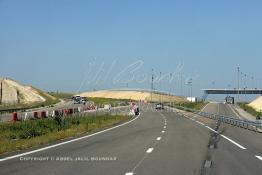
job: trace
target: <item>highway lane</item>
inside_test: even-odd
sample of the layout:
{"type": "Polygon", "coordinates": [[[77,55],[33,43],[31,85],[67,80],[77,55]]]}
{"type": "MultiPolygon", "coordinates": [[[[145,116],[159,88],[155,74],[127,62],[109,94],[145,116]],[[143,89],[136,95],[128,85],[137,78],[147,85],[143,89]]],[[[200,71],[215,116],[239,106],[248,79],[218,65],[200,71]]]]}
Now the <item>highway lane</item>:
{"type": "MultiPolygon", "coordinates": [[[[209,126],[214,129],[218,127],[218,132],[222,135],[218,135],[215,141],[216,146],[214,150],[210,152],[210,156],[213,162],[213,166],[211,170],[211,174],[247,174],[260,174],[257,172],[262,172],[262,161],[254,156],[262,156],[262,137],[261,133],[257,133],[252,131],[222,123],[217,125],[216,121],[197,116],[197,118],[195,114],[191,114],[190,117],[195,117],[194,119],[209,126]],[[235,145],[231,142],[221,137],[223,135],[239,144],[246,149],[242,149],[235,145]]],[[[227,104],[215,103],[210,103],[205,107],[203,111],[216,114],[233,116],[238,118],[237,114],[227,104]]]]}
{"type": "MultiPolygon", "coordinates": [[[[140,174],[144,175],[151,174],[163,174],[167,175],[172,174],[184,174],[188,175],[193,174],[244,174],[257,174],[262,171],[262,162],[254,156],[261,153],[261,137],[257,133],[234,127],[221,124],[218,131],[229,138],[244,146],[247,149],[242,149],[231,142],[210,130],[207,125],[215,129],[216,122],[196,115],[187,113],[188,118],[171,111],[162,111],[142,110],[141,116],[137,119],[130,123],[121,127],[91,137],[66,144],[22,157],[22,159],[33,157],[35,158],[44,157],[54,158],[61,157],[66,157],[70,159],[81,158],[88,158],[88,161],[49,161],[27,161],[17,158],[1,162],[0,165],[1,174],[27,175],[40,174],[100,174],[125,175],[140,174]],[[204,168],[205,160],[211,160],[212,164],[211,169],[204,168]],[[100,158],[110,158],[113,160],[96,160],[100,158]],[[203,126],[195,121],[203,122],[203,126]],[[209,147],[214,144],[214,148],[209,147]]],[[[212,105],[212,110],[217,108],[212,105]]],[[[207,105],[206,110],[210,110],[207,105]]],[[[223,105],[219,107],[223,108],[223,105]]]]}
{"type": "Polygon", "coordinates": [[[123,175],[127,173],[144,174],[200,174],[203,163],[205,159],[205,155],[209,138],[209,131],[200,127],[195,123],[172,112],[155,112],[148,110],[141,114],[139,118],[131,123],[115,129],[89,138],[70,143],[30,155],[23,157],[68,157],[72,158],[79,157],[107,157],[116,158],[116,160],[106,161],[91,160],[87,161],[24,161],[17,158],[1,162],[0,163],[1,174],[20,174],[18,175],[43,174],[102,174],[123,175]]]}

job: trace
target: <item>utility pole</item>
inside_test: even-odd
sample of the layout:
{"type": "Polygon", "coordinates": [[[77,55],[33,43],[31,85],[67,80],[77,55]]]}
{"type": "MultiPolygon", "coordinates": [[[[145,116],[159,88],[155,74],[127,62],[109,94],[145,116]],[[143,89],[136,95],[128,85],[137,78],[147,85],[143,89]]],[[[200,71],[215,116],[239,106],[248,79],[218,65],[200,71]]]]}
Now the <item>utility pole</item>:
{"type": "Polygon", "coordinates": [[[189,86],[189,97],[191,102],[193,102],[192,95],[193,97],[193,86],[192,88],[193,84],[192,86],[193,82],[193,80],[191,77],[187,83],[189,86]]]}
{"type": "Polygon", "coordinates": [[[255,90],[254,77],[254,76],[251,77],[252,82],[252,86],[255,90]]]}
{"type": "Polygon", "coordinates": [[[172,72],[171,74],[170,72],[170,82],[169,80],[170,86],[169,94],[171,97],[172,85],[171,87],[173,76],[172,72]]]}
{"type": "Polygon", "coordinates": [[[240,94],[239,96],[240,92],[240,67],[237,67],[237,71],[238,71],[237,75],[238,79],[238,102],[240,102],[240,94]]]}
{"type": "Polygon", "coordinates": [[[247,83],[247,74],[243,75],[245,76],[244,85],[245,83],[245,101],[246,99],[246,95],[247,83]]]}
{"type": "Polygon", "coordinates": [[[2,103],[2,99],[3,93],[2,86],[2,82],[1,80],[0,89],[0,97],[1,95],[0,100],[0,106],[2,103]]]}
{"type": "Polygon", "coordinates": [[[160,103],[162,103],[162,98],[161,89],[162,87],[161,86],[162,72],[160,72],[160,77],[159,81],[160,85],[159,85],[160,99],[160,103]]]}
{"type": "Polygon", "coordinates": [[[190,82],[191,90],[191,102],[193,102],[193,79],[191,77],[191,84],[190,82]]]}
{"type": "Polygon", "coordinates": [[[180,74],[180,93],[182,97],[183,95],[183,76],[181,72],[180,74]]]}
{"type": "Polygon", "coordinates": [[[152,73],[151,86],[151,103],[153,99],[153,97],[152,99],[154,87],[153,82],[154,84],[154,69],[152,69],[152,73]]]}

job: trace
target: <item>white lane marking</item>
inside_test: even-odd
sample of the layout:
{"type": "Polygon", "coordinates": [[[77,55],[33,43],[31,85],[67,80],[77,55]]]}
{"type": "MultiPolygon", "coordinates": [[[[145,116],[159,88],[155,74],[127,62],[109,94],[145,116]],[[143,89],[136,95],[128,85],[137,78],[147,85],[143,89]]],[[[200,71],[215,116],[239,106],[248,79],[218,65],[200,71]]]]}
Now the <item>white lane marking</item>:
{"type": "Polygon", "coordinates": [[[197,121],[195,121],[199,124],[205,126],[205,124],[201,122],[197,121]]]}
{"type": "MultiPolygon", "coordinates": [[[[246,150],[246,148],[236,142],[229,138],[224,135],[221,135],[223,138],[229,141],[234,144],[240,148],[244,150],[246,150]]],[[[203,123],[201,125],[205,126],[205,127],[214,132],[218,134],[220,133],[216,131],[210,127],[203,124],[203,123]]],[[[191,118],[189,119],[192,120],[193,120],[198,123],[202,123],[200,122],[191,118]]],[[[256,156],[256,158],[260,159],[261,158],[262,160],[262,157],[260,156],[256,156]]]]}
{"type": "Polygon", "coordinates": [[[31,151],[16,155],[0,159],[0,163],[1,162],[12,159],[20,157],[31,154],[39,152],[46,150],[63,145],[77,141],[85,139],[96,135],[101,134],[114,129],[121,127],[130,123],[136,120],[137,118],[138,120],[138,115],[137,117],[129,121],[124,123],[111,128],[106,129],[93,134],[92,134],[78,138],[67,141],[53,145],[38,149],[31,151]]]}
{"type": "Polygon", "coordinates": [[[163,133],[165,133],[164,129],[162,132],[163,133]]]}
{"type": "Polygon", "coordinates": [[[191,118],[194,118],[199,117],[196,115],[191,118]]]}
{"type": "Polygon", "coordinates": [[[205,127],[214,132],[218,134],[219,134],[219,133],[210,127],[209,126],[205,126],[205,127]]]}
{"type": "Polygon", "coordinates": [[[159,137],[155,140],[159,141],[163,138],[161,137],[159,137]]]}
{"type": "Polygon", "coordinates": [[[262,157],[260,156],[256,156],[258,155],[254,156],[258,159],[262,161],[262,157]]]}
{"type": "Polygon", "coordinates": [[[148,153],[152,153],[154,149],[155,148],[150,148],[145,152],[148,153]]]}
{"type": "Polygon", "coordinates": [[[229,138],[223,135],[221,135],[222,137],[234,144],[240,148],[244,150],[246,150],[246,148],[236,142],[229,138]]]}
{"type": "Polygon", "coordinates": [[[164,129],[166,129],[166,126],[164,126],[164,129]]]}
{"type": "Polygon", "coordinates": [[[132,172],[129,172],[125,173],[125,175],[134,175],[134,173],[132,172]]]}

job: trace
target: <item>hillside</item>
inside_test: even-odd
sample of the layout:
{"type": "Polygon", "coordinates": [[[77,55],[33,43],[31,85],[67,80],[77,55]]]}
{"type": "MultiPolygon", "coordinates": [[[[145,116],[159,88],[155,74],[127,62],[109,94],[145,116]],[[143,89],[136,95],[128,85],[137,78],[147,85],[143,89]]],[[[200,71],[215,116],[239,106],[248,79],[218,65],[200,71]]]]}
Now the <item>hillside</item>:
{"type": "Polygon", "coordinates": [[[129,90],[131,91],[125,90],[117,90],[119,91],[113,90],[103,90],[101,91],[85,92],[80,94],[80,96],[85,97],[107,98],[118,99],[129,99],[134,100],[151,101],[151,97],[152,99],[152,101],[160,101],[160,99],[164,102],[176,101],[177,102],[185,101],[185,99],[181,97],[170,95],[172,96],[166,95],[161,95],[156,93],[152,93],[144,91],[135,91],[129,90]]]}
{"type": "Polygon", "coordinates": [[[262,111],[262,96],[259,97],[250,103],[249,102],[249,106],[250,106],[255,109],[255,110],[259,112],[262,111]]]}
{"type": "Polygon", "coordinates": [[[0,82],[2,82],[2,104],[19,104],[17,103],[24,104],[43,103],[47,101],[48,100],[56,100],[56,98],[50,95],[30,86],[20,84],[14,80],[5,78],[0,78],[0,82]]]}

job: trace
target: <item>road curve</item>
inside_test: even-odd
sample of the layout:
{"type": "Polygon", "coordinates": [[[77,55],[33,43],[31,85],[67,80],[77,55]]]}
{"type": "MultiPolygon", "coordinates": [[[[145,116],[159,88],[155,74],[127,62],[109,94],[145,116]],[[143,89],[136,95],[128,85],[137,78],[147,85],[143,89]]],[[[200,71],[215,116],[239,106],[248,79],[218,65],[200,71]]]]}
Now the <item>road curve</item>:
{"type": "Polygon", "coordinates": [[[255,174],[262,171],[262,162],[258,158],[254,157],[261,149],[260,141],[255,141],[256,136],[255,133],[238,128],[235,128],[243,131],[243,133],[235,134],[238,130],[231,129],[229,127],[225,129],[224,135],[243,144],[247,149],[243,150],[228,140],[220,136],[217,141],[215,149],[210,149],[210,144],[215,133],[209,129],[215,128],[215,122],[188,113],[186,117],[176,112],[164,110],[163,111],[143,110],[139,118],[128,124],[91,137],[66,144],[22,157],[0,162],[1,174],[19,175],[52,174],[50,175],[69,174],[73,174],[126,175],[139,174],[143,175],[174,174],[188,175],[199,174],[255,174]],[[32,161],[24,159],[37,158],[67,158],[67,160],[36,160],[32,161]],[[206,160],[212,160],[212,164],[211,168],[205,168],[206,160]],[[248,139],[253,140],[252,144],[247,144],[248,139]],[[76,161],[75,158],[79,158],[86,159],[76,161]],[[247,134],[247,137],[242,137],[242,134],[247,134]]]}

